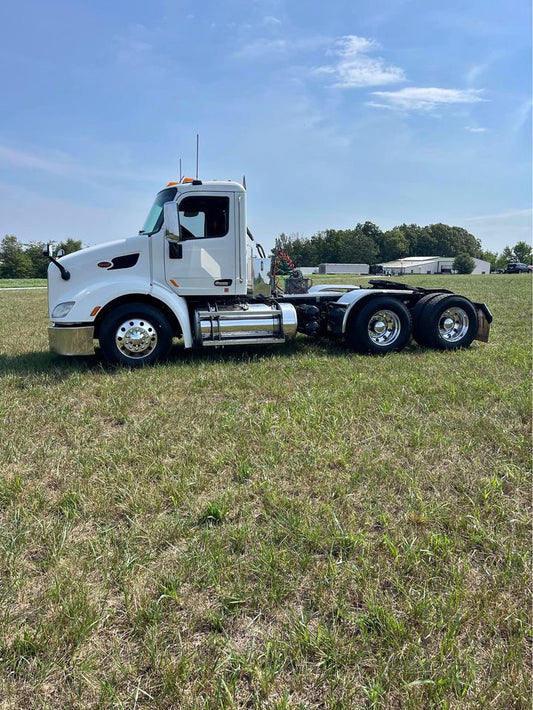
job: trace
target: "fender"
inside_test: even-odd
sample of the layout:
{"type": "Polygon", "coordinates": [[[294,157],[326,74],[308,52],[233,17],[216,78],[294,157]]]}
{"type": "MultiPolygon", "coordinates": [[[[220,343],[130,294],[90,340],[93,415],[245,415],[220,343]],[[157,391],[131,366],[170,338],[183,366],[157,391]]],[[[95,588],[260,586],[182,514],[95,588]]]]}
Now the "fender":
{"type": "Polygon", "coordinates": [[[378,296],[397,296],[404,297],[412,295],[415,291],[411,290],[374,289],[361,289],[350,291],[341,296],[335,303],[346,307],[346,310],[343,317],[342,326],[342,334],[346,333],[347,324],[353,309],[358,307],[371,298],[378,296]]]}
{"type": "MultiPolygon", "coordinates": [[[[52,319],[54,323],[63,326],[78,324],[84,324],[88,325],[94,323],[99,313],[106,305],[119,298],[130,297],[134,298],[135,294],[146,295],[162,302],[170,309],[175,316],[181,328],[185,347],[190,349],[193,345],[192,332],[186,302],[184,298],[169,291],[158,285],[150,285],[146,278],[126,278],[119,281],[99,281],[78,291],[67,289],[61,293],[61,302],[74,301],[74,305],[66,317],[52,319]],[[99,311],[92,315],[97,306],[99,311]]],[[[56,304],[50,304],[52,312],[56,304]]]]}
{"type": "Polygon", "coordinates": [[[326,292],[331,291],[335,292],[337,291],[342,292],[358,290],[362,287],[348,284],[320,284],[318,285],[312,286],[308,289],[308,293],[326,292]]]}
{"type": "Polygon", "coordinates": [[[181,327],[185,348],[193,348],[193,340],[188,308],[185,298],[167,290],[159,285],[153,284],[151,291],[151,295],[158,300],[163,302],[173,312],[181,327]]]}

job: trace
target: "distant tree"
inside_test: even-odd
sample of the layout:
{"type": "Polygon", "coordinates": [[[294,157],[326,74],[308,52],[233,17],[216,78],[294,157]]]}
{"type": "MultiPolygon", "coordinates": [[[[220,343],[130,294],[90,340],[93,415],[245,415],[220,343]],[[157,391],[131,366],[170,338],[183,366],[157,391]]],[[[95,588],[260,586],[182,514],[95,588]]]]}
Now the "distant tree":
{"type": "Polygon", "coordinates": [[[405,256],[409,253],[409,241],[403,232],[398,228],[394,228],[394,229],[384,232],[379,245],[379,254],[378,261],[385,262],[392,261],[405,256]]]}
{"type": "Polygon", "coordinates": [[[431,242],[434,246],[433,251],[427,255],[454,256],[458,253],[454,250],[453,245],[454,239],[453,228],[445,224],[438,223],[436,224],[431,224],[426,228],[431,236],[431,242]]]}
{"type": "Polygon", "coordinates": [[[287,254],[297,266],[311,266],[319,263],[316,259],[315,250],[314,246],[309,239],[302,238],[298,233],[289,235],[289,237],[282,233],[276,240],[274,250],[281,250],[287,254]]]}
{"type": "Polygon", "coordinates": [[[505,265],[509,262],[513,262],[517,261],[516,257],[513,250],[507,244],[503,249],[501,257],[503,261],[504,265],[505,265]]]}
{"type": "Polygon", "coordinates": [[[363,224],[359,223],[353,230],[330,230],[332,239],[332,244],[335,248],[329,261],[343,263],[360,263],[371,264],[376,262],[378,254],[378,245],[382,235],[381,231],[376,225],[368,221],[363,224]]]}
{"type": "Polygon", "coordinates": [[[29,258],[31,262],[32,271],[31,276],[33,278],[46,278],[49,261],[47,257],[42,254],[46,246],[44,243],[38,242],[32,242],[26,246],[25,253],[29,258]]]}
{"type": "Polygon", "coordinates": [[[345,255],[341,253],[347,250],[350,237],[350,230],[340,230],[328,229],[311,237],[311,242],[314,243],[315,252],[319,259],[319,263],[329,263],[342,262],[345,255]]]}
{"type": "Polygon", "coordinates": [[[463,228],[438,223],[422,227],[416,224],[402,224],[385,233],[371,221],[356,224],[353,229],[328,229],[318,232],[308,239],[295,234],[288,237],[283,233],[276,239],[276,248],[281,248],[289,255],[297,266],[308,265],[316,266],[321,263],[366,263],[370,264],[414,256],[442,256],[453,257],[459,254],[466,253],[475,258],[480,258],[482,253],[481,242],[473,235],[463,228]]]}
{"type": "Polygon", "coordinates": [[[69,238],[64,241],[60,242],[57,246],[57,250],[63,249],[65,255],[69,254],[82,249],[83,247],[81,240],[77,240],[69,238]]]}
{"type": "Polygon", "coordinates": [[[410,256],[425,255],[421,246],[420,245],[424,237],[424,228],[423,228],[416,224],[403,224],[395,227],[392,231],[398,230],[403,236],[407,244],[407,249],[406,256],[410,256]]]}
{"type": "Polygon", "coordinates": [[[453,269],[460,274],[471,274],[475,267],[475,261],[468,253],[464,252],[457,255],[454,260],[453,265],[453,269]]]}
{"type": "Polygon", "coordinates": [[[518,262],[529,264],[533,263],[532,252],[532,247],[524,241],[519,241],[512,249],[513,254],[518,262]]]}
{"type": "Polygon", "coordinates": [[[439,223],[430,225],[426,229],[430,232],[432,241],[435,250],[433,255],[448,256],[455,256],[461,253],[467,253],[474,257],[479,257],[481,253],[481,242],[463,228],[439,223]]]}
{"type": "Polygon", "coordinates": [[[22,245],[18,241],[16,236],[12,235],[5,235],[0,245],[0,278],[27,278],[32,276],[32,263],[29,257],[25,252],[22,245]]]}
{"type": "Polygon", "coordinates": [[[499,253],[495,265],[497,269],[505,269],[508,263],[508,257],[507,259],[503,252],[500,255],[499,253]]]}

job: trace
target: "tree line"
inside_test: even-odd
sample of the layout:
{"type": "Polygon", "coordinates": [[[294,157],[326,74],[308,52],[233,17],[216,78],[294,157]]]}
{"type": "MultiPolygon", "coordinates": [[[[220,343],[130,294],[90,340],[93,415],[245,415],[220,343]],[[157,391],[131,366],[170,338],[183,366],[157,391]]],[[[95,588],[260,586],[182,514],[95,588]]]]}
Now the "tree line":
{"type": "Polygon", "coordinates": [[[372,264],[391,261],[414,256],[432,256],[455,257],[463,255],[488,261],[491,265],[491,269],[504,268],[510,260],[528,263],[532,261],[531,247],[526,242],[519,242],[513,247],[506,246],[501,254],[483,249],[480,240],[463,228],[439,223],[422,227],[416,224],[402,224],[384,232],[374,223],[368,221],[357,225],[352,229],[329,229],[317,232],[308,239],[297,234],[287,235],[283,233],[276,239],[275,248],[287,254],[297,266],[317,266],[321,263],[355,263],[372,264]]]}
{"type": "MultiPolygon", "coordinates": [[[[439,223],[422,227],[415,224],[403,224],[384,232],[376,225],[368,221],[357,225],[352,229],[319,231],[309,238],[294,234],[288,236],[283,233],[276,239],[275,249],[288,255],[296,266],[317,266],[321,263],[357,263],[372,264],[415,256],[473,257],[482,259],[491,263],[491,269],[504,268],[508,262],[516,261],[528,264],[533,263],[531,246],[522,240],[512,247],[506,246],[501,253],[483,250],[480,240],[463,228],[439,223]]],[[[0,244],[0,278],[46,278],[49,261],[43,254],[46,243],[35,241],[26,244],[22,243],[13,235],[5,235],[0,244]]],[[[70,238],[54,244],[56,250],[62,249],[66,255],[82,248],[82,241],[70,238]]]]}
{"type": "MultiPolygon", "coordinates": [[[[43,253],[46,247],[45,242],[31,242],[27,244],[20,243],[15,235],[5,235],[0,244],[0,278],[46,278],[49,260],[43,253]]],[[[63,250],[64,254],[69,254],[82,248],[82,241],[70,238],[53,245],[56,250],[63,250]]]]}

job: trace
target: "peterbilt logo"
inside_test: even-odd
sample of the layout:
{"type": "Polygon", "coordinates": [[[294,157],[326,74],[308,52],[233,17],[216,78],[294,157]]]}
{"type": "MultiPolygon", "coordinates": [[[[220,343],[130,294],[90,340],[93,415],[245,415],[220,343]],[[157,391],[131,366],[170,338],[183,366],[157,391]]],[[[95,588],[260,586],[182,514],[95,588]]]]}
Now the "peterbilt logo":
{"type": "Polygon", "coordinates": [[[104,261],[97,262],[97,267],[109,270],[114,270],[131,268],[137,264],[140,254],[138,253],[134,253],[130,254],[122,255],[113,258],[111,261],[104,260],[104,261]]]}

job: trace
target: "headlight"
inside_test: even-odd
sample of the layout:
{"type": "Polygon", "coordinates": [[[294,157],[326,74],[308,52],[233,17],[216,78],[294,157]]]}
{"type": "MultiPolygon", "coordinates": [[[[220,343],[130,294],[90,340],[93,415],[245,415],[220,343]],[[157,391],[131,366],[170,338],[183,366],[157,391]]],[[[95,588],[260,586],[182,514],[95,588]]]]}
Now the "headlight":
{"type": "Polygon", "coordinates": [[[73,306],[74,306],[75,302],[64,302],[57,305],[54,309],[52,313],[52,319],[65,317],[69,313],[73,306]]]}

